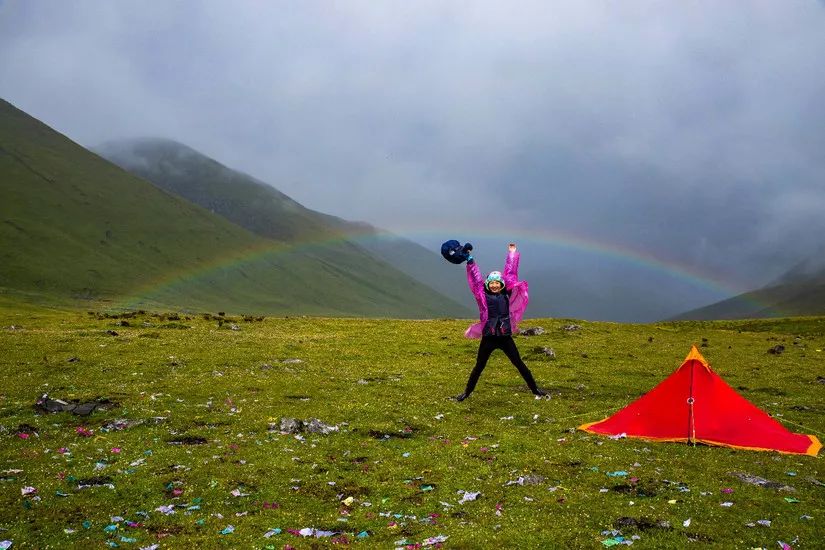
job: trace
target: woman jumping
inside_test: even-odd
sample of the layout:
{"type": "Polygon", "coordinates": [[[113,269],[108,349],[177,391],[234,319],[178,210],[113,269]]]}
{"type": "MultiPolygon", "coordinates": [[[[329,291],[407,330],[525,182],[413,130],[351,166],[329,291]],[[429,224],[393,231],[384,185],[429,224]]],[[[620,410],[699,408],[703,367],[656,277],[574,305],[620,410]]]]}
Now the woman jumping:
{"type": "Polygon", "coordinates": [[[534,395],[538,397],[548,394],[538,387],[530,371],[521,358],[511,334],[519,332],[517,326],[521,320],[529,300],[527,281],[518,281],[518,271],[520,255],[514,243],[510,243],[503,273],[496,271],[491,272],[483,281],[478,266],[470,254],[471,247],[465,252],[467,256],[467,264],[466,268],[468,283],[479,307],[480,321],[470,326],[464,334],[469,338],[481,338],[475,366],[471,373],[464,392],[454,398],[461,402],[471,395],[494,349],[501,349],[517,369],[534,395]]]}

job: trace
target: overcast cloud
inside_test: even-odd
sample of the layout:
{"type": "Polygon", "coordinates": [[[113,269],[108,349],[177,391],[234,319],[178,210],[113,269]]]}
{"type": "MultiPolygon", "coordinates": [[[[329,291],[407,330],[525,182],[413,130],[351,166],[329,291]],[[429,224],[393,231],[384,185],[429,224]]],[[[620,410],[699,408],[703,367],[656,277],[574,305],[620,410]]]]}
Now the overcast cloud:
{"type": "MultiPolygon", "coordinates": [[[[438,242],[438,235],[420,237],[419,230],[433,227],[462,234],[444,234],[444,238],[472,239],[474,231],[500,229],[503,242],[523,232],[561,232],[679,262],[741,290],[766,283],[821,246],[825,232],[825,5],[816,1],[755,1],[383,2],[81,2],[0,1],[0,96],[87,146],[118,138],[158,136],[177,140],[270,183],[308,207],[438,242]]],[[[552,266],[566,260],[567,251],[534,243],[534,264],[552,266]]],[[[604,276],[614,281],[625,269],[616,263],[604,267],[604,276]]],[[[713,296],[697,293],[694,302],[690,308],[713,296]]]]}

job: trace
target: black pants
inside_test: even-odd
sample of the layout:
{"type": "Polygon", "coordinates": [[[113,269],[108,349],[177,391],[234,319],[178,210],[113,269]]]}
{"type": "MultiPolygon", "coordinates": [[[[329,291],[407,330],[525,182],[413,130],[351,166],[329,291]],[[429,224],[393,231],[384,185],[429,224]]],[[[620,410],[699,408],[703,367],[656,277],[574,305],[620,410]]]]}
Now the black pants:
{"type": "Polygon", "coordinates": [[[465,394],[468,395],[473,391],[493,351],[497,349],[501,349],[512,363],[518,370],[532,392],[536,393],[537,389],[537,385],[530,371],[521,358],[515,343],[511,336],[483,336],[480,343],[478,351],[476,364],[471,373],[465,389],[465,394]]]}

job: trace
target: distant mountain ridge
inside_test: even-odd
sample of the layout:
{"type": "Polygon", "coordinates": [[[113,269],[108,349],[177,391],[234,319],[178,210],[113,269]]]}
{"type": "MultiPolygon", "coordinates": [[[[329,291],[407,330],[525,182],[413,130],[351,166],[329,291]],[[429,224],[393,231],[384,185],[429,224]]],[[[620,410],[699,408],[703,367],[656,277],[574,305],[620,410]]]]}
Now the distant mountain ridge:
{"type": "Polygon", "coordinates": [[[317,236],[327,230],[285,195],[279,199],[300,216],[307,216],[307,224],[292,224],[317,244],[305,249],[291,242],[262,237],[214,213],[127,172],[87,150],[8,103],[0,100],[0,281],[0,292],[32,300],[71,305],[88,304],[164,308],[245,313],[396,317],[466,316],[467,309],[345,240],[332,243],[317,236]]]}
{"type": "Polygon", "coordinates": [[[758,318],[821,315],[825,314],[825,260],[821,254],[815,254],[793,267],[768,286],[725,300],[675,316],[672,320],[702,320],[758,318]]]}

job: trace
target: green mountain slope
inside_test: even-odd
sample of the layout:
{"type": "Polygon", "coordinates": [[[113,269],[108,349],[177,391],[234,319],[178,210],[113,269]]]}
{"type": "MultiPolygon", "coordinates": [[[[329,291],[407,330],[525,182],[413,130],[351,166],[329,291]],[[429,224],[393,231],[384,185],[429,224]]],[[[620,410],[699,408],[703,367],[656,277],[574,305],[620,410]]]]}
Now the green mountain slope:
{"type": "Polygon", "coordinates": [[[336,238],[337,232],[324,216],[306,208],[274,188],[247,175],[228,168],[181,143],[162,139],[139,139],[106,143],[95,150],[103,157],[130,172],[153,183],[157,186],[201,206],[258,235],[283,242],[310,241],[314,242],[336,238]]]}
{"type": "Polygon", "coordinates": [[[822,263],[820,258],[813,258],[796,266],[769,286],[728,299],[705,307],[686,312],[674,318],[676,320],[702,320],[756,318],[821,315],[825,314],[825,269],[811,269],[810,266],[822,263]]]}
{"type": "Polygon", "coordinates": [[[197,204],[258,235],[294,245],[323,242],[331,248],[356,246],[371,257],[363,260],[368,263],[374,262],[376,258],[453,299],[461,300],[468,307],[462,315],[473,315],[473,301],[464,281],[463,270],[447,263],[437,254],[415,243],[364,223],[350,221],[308,209],[273,187],[251,176],[229,168],[181,143],[159,138],[144,138],[109,142],[94,149],[102,156],[126,170],[153,183],[159,187],[197,204]]]}
{"type": "Polygon", "coordinates": [[[380,261],[366,262],[363,251],[353,244],[330,247],[323,242],[302,249],[259,236],[125,171],[92,153],[0,99],[0,292],[39,301],[64,304],[88,303],[89,299],[114,306],[173,307],[255,313],[288,313],[414,317],[426,317],[462,314],[463,308],[380,261]]]}

